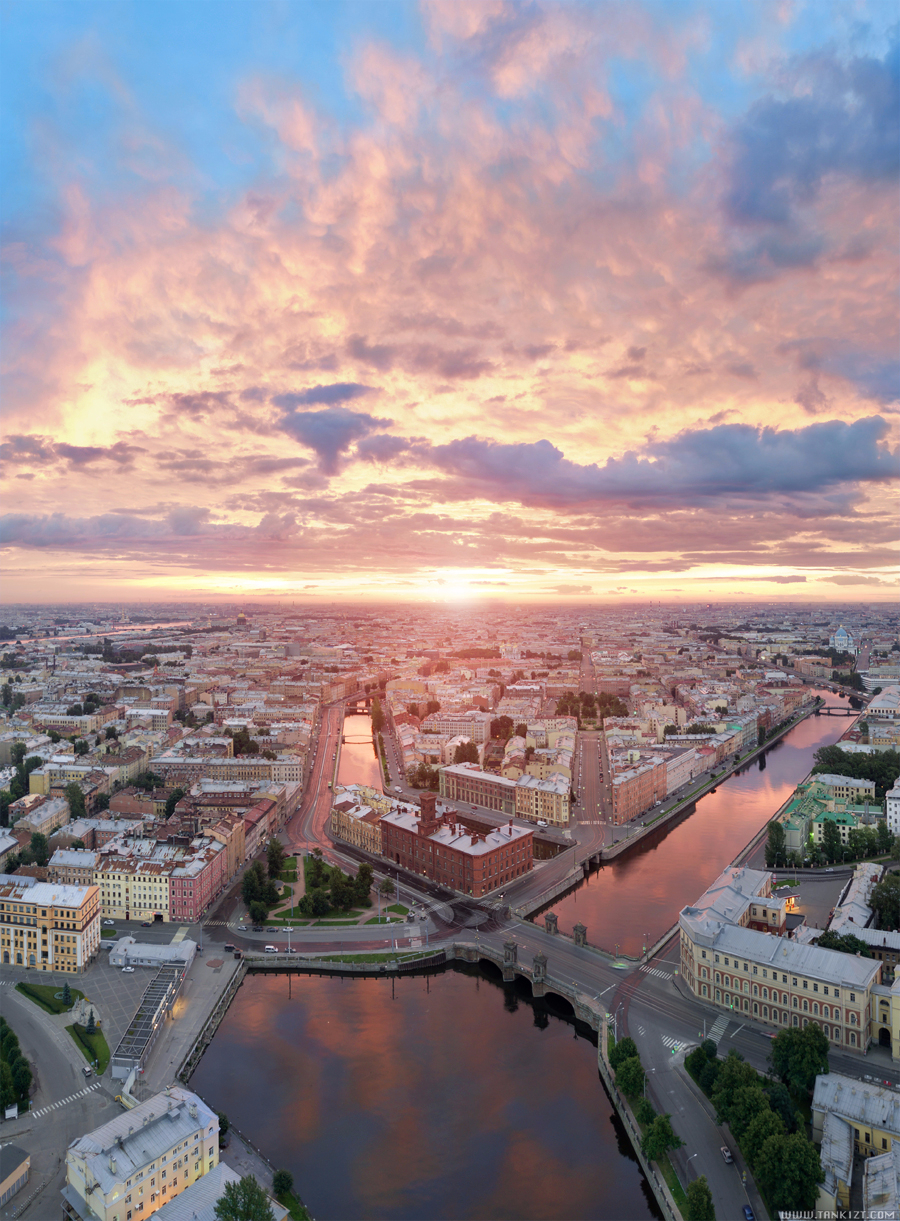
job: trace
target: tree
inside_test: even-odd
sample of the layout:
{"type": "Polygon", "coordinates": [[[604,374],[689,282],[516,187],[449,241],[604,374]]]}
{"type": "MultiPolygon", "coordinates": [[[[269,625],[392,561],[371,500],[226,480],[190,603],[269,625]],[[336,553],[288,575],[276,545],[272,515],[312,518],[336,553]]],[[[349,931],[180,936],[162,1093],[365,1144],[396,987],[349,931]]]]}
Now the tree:
{"type": "Polygon", "coordinates": [[[282,871],[284,867],[285,857],[285,851],[283,845],[273,836],[269,842],[266,849],[268,872],[270,879],[275,879],[282,871]]]}
{"type": "Polygon", "coordinates": [[[892,845],[893,837],[892,833],[889,828],[886,821],[882,819],[877,823],[877,845],[879,854],[884,855],[890,851],[892,845]]]}
{"type": "Polygon", "coordinates": [[[740,1053],[732,1049],[726,1058],[720,1064],[712,1099],[718,1115],[724,1123],[730,1121],[732,1104],[737,1093],[742,1087],[757,1084],[758,1075],[752,1066],[744,1061],[740,1053]]]}
{"type": "Polygon", "coordinates": [[[78,738],[74,744],[74,751],[76,756],[86,755],[89,751],[90,748],[88,742],[84,739],[78,738]]]}
{"type": "Polygon", "coordinates": [[[371,705],[370,713],[373,732],[376,734],[382,732],[385,721],[384,713],[380,701],[377,697],[373,697],[371,705]]]}
{"type": "Polygon", "coordinates": [[[49,848],[47,838],[43,833],[36,832],[32,834],[30,842],[30,851],[35,863],[39,866],[44,866],[48,863],[50,856],[49,848]]]}
{"type": "Polygon", "coordinates": [[[268,917],[269,910],[267,904],[261,900],[255,899],[248,904],[248,911],[252,923],[257,925],[264,924],[268,917]]]}
{"type": "Polygon", "coordinates": [[[294,1182],[292,1173],[287,1170],[282,1169],[275,1172],[273,1180],[273,1188],[276,1196],[287,1194],[292,1191],[294,1182]]]}
{"type": "Polygon", "coordinates": [[[792,1028],[780,1031],[773,1042],[769,1057],[769,1062],[774,1072],[791,1090],[811,1092],[814,1086],[816,1076],[828,1072],[828,1059],[829,1041],[816,1021],[803,1028],[792,1028]]]}
{"type": "Polygon", "coordinates": [[[0,790],[0,825],[5,827],[9,825],[9,808],[13,800],[12,795],[8,789],[0,790]]]}
{"type": "Polygon", "coordinates": [[[275,1221],[268,1197],[253,1175],[249,1174],[242,1177],[238,1183],[231,1182],[226,1185],[224,1193],[217,1201],[214,1208],[214,1214],[218,1221],[275,1221]]]}
{"type": "Polygon", "coordinates": [[[65,786],[64,795],[70,810],[70,816],[73,821],[82,818],[86,817],[86,807],[84,794],[80,786],[76,781],[72,781],[65,786]]]}
{"type": "Polygon", "coordinates": [[[689,1184],[686,1191],[687,1213],[687,1221],[716,1221],[712,1195],[705,1176],[700,1176],[689,1184]]]}
{"type": "Polygon", "coordinates": [[[372,866],[367,863],[363,863],[359,868],[353,883],[354,898],[354,902],[359,903],[363,903],[368,900],[369,892],[372,886],[373,878],[373,873],[372,866]]]}
{"type": "Polygon", "coordinates": [[[478,763],[479,759],[478,748],[474,741],[469,740],[458,744],[454,753],[454,763],[478,763]]]}
{"type": "Polygon", "coordinates": [[[32,1073],[30,1067],[23,1057],[16,1064],[12,1071],[13,1084],[16,1091],[20,1098],[24,1099],[28,1095],[32,1081],[32,1073]]]}
{"type": "Polygon", "coordinates": [[[80,839],[76,839],[70,847],[74,850],[85,850],[85,845],[84,841],[80,839]]]}
{"type": "Polygon", "coordinates": [[[11,749],[11,759],[13,766],[18,767],[22,766],[27,751],[26,744],[19,742],[15,742],[11,749]]]}
{"type": "Polygon", "coordinates": [[[379,885],[378,892],[383,896],[392,896],[395,892],[395,884],[389,877],[385,877],[379,885]]]}
{"type": "Polygon", "coordinates": [[[12,1105],[17,1101],[12,1071],[6,1061],[0,1061],[0,1103],[4,1108],[12,1105]]]}
{"type": "Polygon", "coordinates": [[[90,1009],[86,1028],[86,1034],[90,1036],[96,1034],[96,1022],[93,1008],[90,1009]]]}
{"type": "Polygon", "coordinates": [[[767,1140],[773,1136],[784,1136],[786,1132],[785,1125],[780,1116],[768,1106],[753,1118],[740,1138],[742,1148],[752,1168],[755,1164],[761,1150],[767,1140]]]}
{"type": "Polygon", "coordinates": [[[763,1112],[770,1112],[770,1106],[768,1097],[760,1083],[743,1086],[736,1090],[729,1108],[729,1124],[738,1141],[742,1141],[743,1135],[753,1121],[763,1112]]]}
{"type": "Polygon", "coordinates": [[[64,981],[62,992],[62,1002],[67,1007],[71,1007],[72,1003],[72,999],[71,990],[68,981],[64,981]]]}
{"type": "Polygon", "coordinates": [[[783,825],[780,821],[774,820],[768,824],[768,837],[765,850],[765,863],[768,868],[774,867],[778,860],[785,861],[785,838],[783,825]]]}
{"type": "Polygon", "coordinates": [[[170,818],[174,815],[176,807],[181,799],[185,796],[185,790],[180,787],[175,787],[167,797],[165,805],[165,815],[166,819],[170,818]]]}
{"type": "Polygon", "coordinates": [[[642,1092],[644,1085],[645,1075],[640,1060],[636,1055],[620,1062],[615,1071],[615,1084],[626,1095],[632,1097],[642,1092]]]}
{"type": "Polygon", "coordinates": [[[656,1116],[655,1109],[648,1099],[642,1097],[637,1102],[634,1108],[635,1119],[642,1125],[647,1125],[653,1122],[656,1116]]]}
{"type": "Polygon", "coordinates": [[[871,905],[877,916],[878,927],[885,930],[897,930],[900,926],[900,873],[894,871],[888,875],[872,889],[870,900],[871,905]]]}
{"type": "Polygon", "coordinates": [[[814,1209],[818,1193],[818,1184],[823,1181],[821,1163],[816,1149],[801,1131],[788,1136],[770,1136],[762,1146],[753,1169],[755,1179],[773,1207],[784,1212],[814,1209]]]}
{"type": "Polygon", "coordinates": [[[683,1143],[675,1134],[671,1124],[671,1118],[669,1114],[664,1114],[657,1117],[644,1135],[641,1144],[642,1150],[647,1158],[652,1161],[658,1161],[671,1149],[680,1148],[683,1143]]]}
{"type": "Polygon", "coordinates": [[[823,837],[822,846],[827,859],[832,862],[836,860],[841,849],[841,839],[840,832],[835,821],[826,817],[823,824],[823,837]]]}
{"type": "Polygon", "coordinates": [[[785,1126],[785,1130],[790,1133],[797,1129],[797,1117],[794,1105],[787,1088],[783,1083],[767,1080],[765,1086],[773,1112],[781,1118],[785,1126]]]}
{"type": "Polygon", "coordinates": [[[435,700],[429,700],[426,705],[425,711],[427,715],[431,715],[440,711],[441,706],[439,701],[435,700]]]}
{"type": "Polygon", "coordinates": [[[867,943],[851,934],[840,934],[827,930],[818,937],[816,944],[823,948],[835,950],[841,952],[868,957],[873,957],[867,943]]]}
{"type": "Polygon", "coordinates": [[[609,1060],[611,1065],[614,1070],[625,1060],[638,1056],[638,1050],[632,1038],[626,1036],[617,1042],[609,1051],[609,1060]]]}

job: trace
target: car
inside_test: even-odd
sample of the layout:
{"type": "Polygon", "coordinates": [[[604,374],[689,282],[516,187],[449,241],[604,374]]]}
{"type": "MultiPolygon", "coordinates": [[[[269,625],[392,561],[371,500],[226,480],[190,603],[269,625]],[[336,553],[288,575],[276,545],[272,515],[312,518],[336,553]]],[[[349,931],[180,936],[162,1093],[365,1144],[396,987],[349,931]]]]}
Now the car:
{"type": "Polygon", "coordinates": [[[141,927],[147,928],[152,927],[152,923],[149,921],[142,921],[141,923],[141,927]]]}
{"type": "Polygon", "coordinates": [[[742,1210],[745,1221],[755,1221],[755,1215],[752,1209],[749,1205],[744,1205],[742,1210]]]}
{"type": "Polygon", "coordinates": [[[110,919],[104,919],[102,922],[103,926],[108,927],[114,927],[114,921],[110,919]]]}
{"type": "Polygon", "coordinates": [[[126,966],[122,968],[122,973],[134,973],[135,970],[136,969],[130,966],[126,966]]]}
{"type": "Polygon", "coordinates": [[[730,1150],[727,1146],[722,1146],[720,1151],[726,1164],[733,1164],[733,1156],[730,1150]]]}
{"type": "Polygon", "coordinates": [[[90,1078],[92,1075],[92,1067],[89,1065],[84,1065],[82,1068],[82,1072],[85,1078],[90,1078]]]}
{"type": "Polygon", "coordinates": [[[264,926],[254,925],[252,931],[265,931],[264,926]]]}
{"type": "Polygon", "coordinates": [[[247,926],[244,924],[239,924],[236,928],[240,931],[247,931],[247,926]]]}

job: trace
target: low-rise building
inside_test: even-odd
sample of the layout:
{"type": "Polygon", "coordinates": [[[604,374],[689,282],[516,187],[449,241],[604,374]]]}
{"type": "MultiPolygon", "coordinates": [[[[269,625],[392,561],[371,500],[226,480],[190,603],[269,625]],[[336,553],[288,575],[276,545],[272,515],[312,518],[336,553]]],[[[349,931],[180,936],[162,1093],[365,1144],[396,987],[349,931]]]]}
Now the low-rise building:
{"type": "Polygon", "coordinates": [[[518,778],[515,790],[516,816],[532,822],[547,822],[550,826],[563,827],[570,825],[570,782],[565,776],[554,774],[544,780],[526,773],[518,778]]]}
{"type": "Polygon", "coordinates": [[[218,1164],[218,1116],[194,1093],[176,1085],[128,1111],[124,1111],[95,1130],[73,1141],[66,1154],[66,1184],[63,1190],[63,1216],[69,1221],[138,1221],[152,1216],[161,1206],[176,1197],[218,1164]]]}

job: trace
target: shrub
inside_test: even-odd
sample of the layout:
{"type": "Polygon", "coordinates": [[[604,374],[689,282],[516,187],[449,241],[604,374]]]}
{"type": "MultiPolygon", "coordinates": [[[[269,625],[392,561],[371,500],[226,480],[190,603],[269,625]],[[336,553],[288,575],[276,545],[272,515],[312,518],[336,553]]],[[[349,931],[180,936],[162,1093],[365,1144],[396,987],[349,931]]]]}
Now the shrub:
{"type": "Polygon", "coordinates": [[[652,1123],[656,1117],[656,1113],[654,1108],[647,1098],[641,1098],[637,1103],[634,1109],[634,1113],[637,1120],[641,1125],[646,1125],[652,1123]]]}
{"type": "Polygon", "coordinates": [[[625,1037],[613,1045],[609,1052],[609,1060],[611,1065],[614,1070],[624,1061],[638,1056],[638,1052],[635,1042],[629,1037],[625,1037]]]}

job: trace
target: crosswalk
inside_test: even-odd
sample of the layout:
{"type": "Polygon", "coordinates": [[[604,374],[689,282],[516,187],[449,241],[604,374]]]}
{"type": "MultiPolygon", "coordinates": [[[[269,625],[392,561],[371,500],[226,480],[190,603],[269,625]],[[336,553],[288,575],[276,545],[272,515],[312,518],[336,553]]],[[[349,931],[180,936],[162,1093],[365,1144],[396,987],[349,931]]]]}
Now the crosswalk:
{"type": "Polygon", "coordinates": [[[639,968],[640,971],[665,980],[671,980],[672,976],[671,972],[667,972],[647,965],[641,965],[639,968]]]}
{"type": "Polygon", "coordinates": [[[662,1036],[662,1041],[665,1046],[675,1052],[681,1049],[685,1045],[683,1041],[675,1039],[669,1036],[662,1036]]]}
{"type": "Polygon", "coordinates": [[[714,1042],[718,1045],[725,1033],[729,1021],[728,1017],[724,1015],[720,1015],[716,1020],[706,1037],[714,1042]]]}
{"type": "Polygon", "coordinates": [[[228,927],[228,921],[220,919],[214,919],[205,922],[203,926],[207,928],[212,927],[228,927]]]}
{"type": "Polygon", "coordinates": [[[83,1097],[100,1086],[100,1080],[96,1082],[77,1093],[32,1112],[32,1117],[36,1118],[67,1105],[83,1097]]]}

